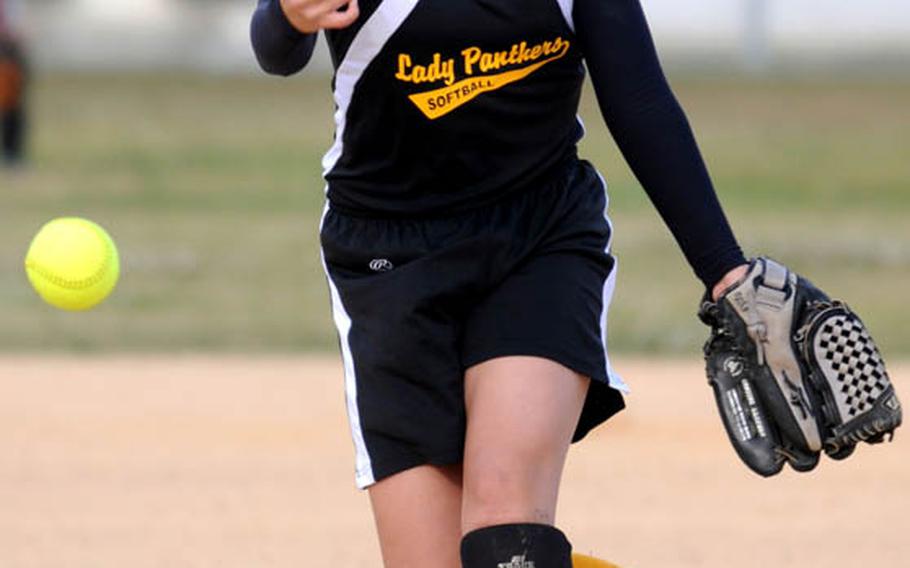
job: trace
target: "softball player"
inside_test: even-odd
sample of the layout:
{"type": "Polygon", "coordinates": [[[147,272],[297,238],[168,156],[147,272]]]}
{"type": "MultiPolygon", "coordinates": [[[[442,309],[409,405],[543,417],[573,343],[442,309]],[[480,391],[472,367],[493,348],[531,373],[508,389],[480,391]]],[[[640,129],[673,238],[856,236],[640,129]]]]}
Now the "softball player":
{"type": "Polygon", "coordinates": [[[623,382],[612,371],[605,349],[608,310],[616,275],[603,180],[591,165],[577,157],[576,145],[585,131],[576,113],[586,69],[590,72],[604,118],[626,158],[705,286],[717,292],[743,275],[745,259],[722,212],[690,128],[663,75],[639,0],[260,0],[252,22],[252,41],[260,64],[269,74],[292,75],[308,63],[319,29],[325,31],[334,64],[335,142],[323,160],[328,202],[321,226],[322,251],[344,363],[348,411],[356,450],[356,483],[369,490],[385,563],[387,567],[562,568],[571,566],[569,541],[553,524],[560,479],[568,446],[623,407],[623,382]]]}
{"type": "Polygon", "coordinates": [[[26,118],[24,106],[26,76],[24,57],[21,46],[14,32],[12,3],[8,0],[0,0],[0,152],[6,165],[15,166],[21,164],[24,157],[26,126],[26,118]]]}

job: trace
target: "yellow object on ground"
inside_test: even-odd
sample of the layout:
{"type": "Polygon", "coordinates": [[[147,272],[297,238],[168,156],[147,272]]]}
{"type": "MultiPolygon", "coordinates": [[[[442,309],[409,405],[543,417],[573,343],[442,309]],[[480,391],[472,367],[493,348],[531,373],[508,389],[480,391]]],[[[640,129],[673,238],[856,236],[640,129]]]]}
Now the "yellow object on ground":
{"type": "Polygon", "coordinates": [[[106,231],[98,225],[88,220],[77,218],[60,218],[51,221],[44,226],[32,241],[25,260],[26,273],[33,287],[48,304],[64,310],[79,311],[91,309],[110,295],[119,278],[119,258],[116,246],[106,231]]]}
{"type": "Polygon", "coordinates": [[[612,563],[590,557],[578,554],[572,554],[573,568],[620,568],[612,563]]]}

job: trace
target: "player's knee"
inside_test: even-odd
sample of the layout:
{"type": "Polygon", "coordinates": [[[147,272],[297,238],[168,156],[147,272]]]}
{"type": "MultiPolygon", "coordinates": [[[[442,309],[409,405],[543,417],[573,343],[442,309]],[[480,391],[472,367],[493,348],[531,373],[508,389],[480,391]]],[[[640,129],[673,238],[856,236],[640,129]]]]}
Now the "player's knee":
{"type": "Polygon", "coordinates": [[[475,469],[465,477],[463,489],[463,523],[466,531],[479,527],[512,522],[553,523],[553,511],[558,477],[547,471],[538,470],[534,465],[516,465],[510,468],[475,469]]]}
{"type": "Polygon", "coordinates": [[[476,495],[468,496],[467,493],[464,497],[462,515],[462,526],[464,531],[470,531],[481,527],[506,523],[525,522],[552,522],[552,516],[545,510],[541,508],[535,508],[530,498],[522,495],[506,495],[496,498],[482,498],[478,499],[476,495]]]}

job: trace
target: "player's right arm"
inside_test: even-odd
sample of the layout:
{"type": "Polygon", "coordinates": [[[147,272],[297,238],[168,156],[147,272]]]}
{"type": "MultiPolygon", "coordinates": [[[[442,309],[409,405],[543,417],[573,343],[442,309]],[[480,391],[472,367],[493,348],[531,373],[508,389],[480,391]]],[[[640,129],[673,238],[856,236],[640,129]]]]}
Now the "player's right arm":
{"type": "Polygon", "coordinates": [[[259,0],[251,25],[251,41],[258,61],[263,70],[270,74],[288,76],[300,71],[308,62],[312,55],[318,31],[322,29],[339,29],[351,25],[359,15],[357,0],[259,0]]]}

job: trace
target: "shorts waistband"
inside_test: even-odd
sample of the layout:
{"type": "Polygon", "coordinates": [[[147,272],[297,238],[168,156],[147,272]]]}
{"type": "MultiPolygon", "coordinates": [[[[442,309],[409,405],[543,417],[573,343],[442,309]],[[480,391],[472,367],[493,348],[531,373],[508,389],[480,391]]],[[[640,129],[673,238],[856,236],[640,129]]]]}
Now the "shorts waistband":
{"type": "Polygon", "coordinates": [[[547,173],[530,182],[520,184],[492,195],[488,198],[470,204],[470,206],[427,210],[423,211],[402,213],[391,211],[382,211],[343,206],[327,198],[329,210],[349,217],[369,219],[410,220],[423,220],[452,218],[470,214],[483,209],[500,204],[524,195],[552,189],[556,186],[563,187],[568,184],[574,171],[579,167],[587,163],[574,153],[562,160],[547,173]]]}

